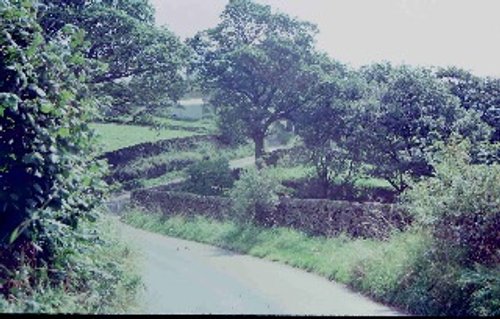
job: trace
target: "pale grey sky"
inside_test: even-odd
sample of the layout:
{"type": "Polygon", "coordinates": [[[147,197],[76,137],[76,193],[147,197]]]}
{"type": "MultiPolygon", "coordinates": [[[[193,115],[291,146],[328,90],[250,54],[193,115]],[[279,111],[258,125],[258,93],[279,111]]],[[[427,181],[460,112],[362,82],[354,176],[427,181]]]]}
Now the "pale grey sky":
{"type": "MultiPolygon", "coordinates": [[[[385,60],[397,63],[406,63],[416,65],[454,65],[468,69],[479,75],[487,75],[500,77],[500,0],[255,0],[270,5],[275,9],[318,25],[320,32],[317,37],[318,48],[329,53],[332,57],[356,67],[372,62],[385,60]]],[[[196,32],[216,25],[227,0],[151,0],[155,7],[157,24],[165,25],[182,38],[193,36],[196,32]]]]}

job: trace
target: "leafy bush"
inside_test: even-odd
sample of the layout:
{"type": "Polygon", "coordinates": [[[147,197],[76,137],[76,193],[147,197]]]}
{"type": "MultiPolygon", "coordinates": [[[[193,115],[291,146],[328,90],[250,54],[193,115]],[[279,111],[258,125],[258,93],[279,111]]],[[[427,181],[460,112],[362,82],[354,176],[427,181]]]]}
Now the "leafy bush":
{"type": "MultiPolygon", "coordinates": [[[[99,203],[105,192],[105,184],[100,180],[104,171],[103,162],[93,160],[95,139],[86,122],[95,114],[94,101],[88,98],[85,74],[89,71],[83,53],[86,47],[83,33],[71,26],[64,27],[48,42],[44,39],[44,35],[37,21],[37,4],[33,1],[2,1],[0,8],[0,75],[0,175],[0,263],[7,268],[15,269],[25,262],[31,262],[36,266],[43,262],[53,263],[65,235],[69,236],[83,217],[94,218],[92,211],[99,203]]],[[[3,267],[0,271],[0,278],[7,276],[3,267]]],[[[5,287],[0,287],[0,291],[5,292],[5,287]]]]}
{"type": "Polygon", "coordinates": [[[35,268],[29,265],[24,265],[11,274],[7,280],[0,280],[0,285],[8,285],[12,287],[10,296],[6,298],[0,295],[0,313],[120,313],[127,312],[137,306],[136,299],[140,281],[135,261],[136,256],[129,246],[117,239],[115,222],[109,218],[103,216],[98,219],[98,224],[83,222],[79,228],[79,236],[68,238],[56,261],[66,263],[65,269],[55,269],[44,267],[35,268]],[[60,280],[53,280],[59,276],[60,280]]]}
{"type": "Polygon", "coordinates": [[[284,188],[272,175],[267,169],[259,170],[252,168],[244,171],[241,175],[240,179],[234,183],[234,187],[229,191],[229,195],[233,202],[233,213],[236,220],[245,223],[250,223],[258,221],[262,222],[260,215],[275,209],[279,202],[279,194],[284,188]]]}
{"type": "Polygon", "coordinates": [[[87,124],[95,113],[95,101],[89,97],[86,83],[91,64],[83,57],[88,44],[84,40],[84,33],[69,25],[62,28],[47,40],[37,21],[40,15],[38,1],[2,1],[0,7],[0,99],[0,312],[116,312],[130,304],[138,283],[137,277],[129,276],[130,268],[125,263],[128,254],[117,241],[105,236],[106,232],[96,231],[97,210],[106,192],[106,184],[101,180],[105,170],[104,162],[95,160],[95,136],[87,124]]]}
{"type": "Polygon", "coordinates": [[[431,162],[435,169],[434,176],[415,184],[403,194],[403,198],[410,212],[414,214],[417,224],[433,236],[426,253],[413,265],[414,273],[407,278],[407,288],[402,291],[407,296],[402,296],[412,308],[419,309],[425,305],[426,309],[418,310],[423,313],[437,315],[499,315],[500,293],[498,289],[500,246],[498,231],[500,227],[500,169],[499,165],[471,164],[471,146],[469,142],[452,140],[449,145],[437,144],[437,151],[431,162]],[[421,299],[421,304],[415,302],[421,299]]]}
{"type": "Polygon", "coordinates": [[[234,179],[232,175],[228,160],[222,157],[211,160],[207,159],[197,162],[189,166],[186,170],[188,177],[186,184],[186,189],[191,192],[203,195],[219,195],[224,193],[227,189],[231,188],[234,182],[234,179]]]}
{"type": "Polygon", "coordinates": [[[481,164],[471,165],[470,146],[468,142],[455,142],[444,148],[442,143],[438,144],[440,149],[435,156],[433,162],[435,173],[433,177],[414,185],[412,190],[406,192],[405,199],[410,209],[422,225],[430,228],[435,238],[435,245],[442,254],[443,258],[451,257],[459,251],[459,262],[465,265],[469,265],[475,262],[483,264],[494,264],[500,262],[500,239],[497,233],[500,226],[500,166],[496,164],[488,165],[481,164]]]}
{"type": "Polygon", "coordinates": [[[470,296],[469,313],[476,316],[491,316],[496,317],[500,316],[500,271],[499,267],[493,268],[484,267],[477,265],[474,270],[468,270],[463,273],[460,279],[461,287],[470,287],[465,291],[472,291],[470,296]]]}

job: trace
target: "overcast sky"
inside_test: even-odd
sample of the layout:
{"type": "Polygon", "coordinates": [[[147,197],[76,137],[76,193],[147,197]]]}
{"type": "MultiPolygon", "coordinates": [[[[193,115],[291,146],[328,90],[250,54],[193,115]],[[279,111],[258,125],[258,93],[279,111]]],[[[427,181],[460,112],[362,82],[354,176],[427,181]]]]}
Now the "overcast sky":
{"type": "MultiPolygon", "coordinates": [[[[329,53],[332,57],[356,67],[372,62],[385,60],[397,63],[407,63],[415,65],[456,65],[472,71],[477,74],[500,77],[500,0],[255,0],[257,2],[271,5],[274,9],[317,24],[320,32],[316,39],[318,48],[329,53]]],[[[165,25],[182,38],[193,36],[196,32],[216,25],[227,0],[151,0],[155,7],[157,24],[165,25]]]]}

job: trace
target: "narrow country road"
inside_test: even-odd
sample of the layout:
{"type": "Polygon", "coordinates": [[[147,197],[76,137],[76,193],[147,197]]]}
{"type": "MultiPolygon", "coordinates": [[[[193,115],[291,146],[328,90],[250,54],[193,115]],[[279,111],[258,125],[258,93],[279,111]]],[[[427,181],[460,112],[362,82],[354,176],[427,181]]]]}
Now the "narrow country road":
{"type": "Polygon", "coordinates": [[[237,254],[210,246],[164,236],[133,228],[119,222],[120,233],[140,251],[141,270],[145,287],[141,312],[148,314],[286,314],[309,315],[375,315],[379,316],[403,314],[375,302],[340,285],[318,276],[284,265],[244,255],[237,254]]]}

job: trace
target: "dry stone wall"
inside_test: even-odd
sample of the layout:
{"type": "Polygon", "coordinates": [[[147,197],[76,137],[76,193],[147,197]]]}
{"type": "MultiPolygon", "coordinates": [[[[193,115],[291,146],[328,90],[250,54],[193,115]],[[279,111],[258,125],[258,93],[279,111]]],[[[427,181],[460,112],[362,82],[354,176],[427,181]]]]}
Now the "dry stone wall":
{"type": "MultiPolygon", "coordinates": [[[[311,235],[334,237],[344,233],[355,238],[374,238],[383,239],[388,237],[394,229],[402,230],[411,223],[411,219],[402,207],[393,204],[371,203],[362,203],[316,199],[303,199],[281,198],[280,203],[273,212],[263,212],[255,218],[257,224],[268,227],[288,227],[302,231],[311,235]]],[[[144,189],[133,191],[131,195],[131,202],[152,211],[161,211],[165,216],[177,215],[190,216],[199,215],[220,220],[231,218],[231,199],[223,197],[197,195],[189,193],[170,191],[160,188],[144,189]]]]}
{"type": "Polygon", "coordinates": [[[107,152],[100,156],[100,158],[104,158],[108,160],[108,163],[114,166],[126,163],[139,158],[157,155],[161,153],[173,150],[180,151],[189,149],[193,147],[198,143],[203,142],[210,142],[218,144],[220,143],[218,136],[212,135],[198,135],[189,137],[170,139],[162,140],[154,142],[147,142],[134,145],[111,152],[107,152]]]}

